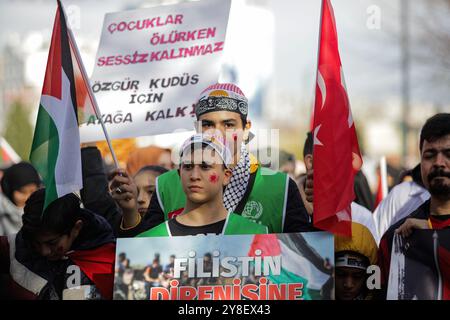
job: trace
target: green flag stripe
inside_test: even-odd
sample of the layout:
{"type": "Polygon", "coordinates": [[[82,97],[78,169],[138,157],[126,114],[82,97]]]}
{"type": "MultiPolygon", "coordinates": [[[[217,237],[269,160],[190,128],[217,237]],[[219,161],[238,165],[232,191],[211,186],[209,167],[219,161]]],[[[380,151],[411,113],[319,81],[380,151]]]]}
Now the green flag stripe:
{"type": "Polygon", "coordinates": [[[272,275],[272,274],[268,277],[271,282],[276,284],[283,283],[302,283],[303,285],[303,290],[302,288],[303,293],[302,297],[306,300],[311,300],[311,298],[308,292],[309,291],[307,287],[308,281],[308,280],[298,275],[283,268],[282,267],[281,272],[279,275],[272,275]]]}
{"type": "Polygon", "coordinates": [[[41,104],[38,113],[30,157],[31,161],[42,177],[44,183],[46,188],[45,202],[44,207],[45,208],[54,200],[58,198],[55,179],[55,170],[59,149],[59,140],[57,128],[53,120],[44,107],[41,104]]]}

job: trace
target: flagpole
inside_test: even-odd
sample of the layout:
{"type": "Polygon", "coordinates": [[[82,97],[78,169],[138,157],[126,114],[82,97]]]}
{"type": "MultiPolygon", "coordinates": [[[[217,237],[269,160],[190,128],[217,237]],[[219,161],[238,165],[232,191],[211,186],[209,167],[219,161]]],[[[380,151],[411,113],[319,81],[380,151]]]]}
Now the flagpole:
{"type": "MultiPolygon", "coordinates": [[[[78,60],[81,56],[75,40],[74,36],[70,27],[67,23],[66,23],[68,32],[70,45],[76,52],[75,58],[77,59],[77,63],[81,72],[83,79],[87,85],[88,95],[97,117],[101,125],[109,148],[116,168],[119,168],[119,164],[115,153],[112,146],[110,138],[105,125],[101,116],[100,110],[99,110],[97,102],[94,95],[86,72],[83,64],[78,60]]],[[[66,19],[66,15],[64,9],[60,1],[61,8],[66,19]]]]}
{"type": "Polygon", "coordinates": [[[320,48],[320,44],[322,31],[322,23],[324,6],[322,2],[326,0],[322,0],[321,3],[321,10],[319,24],[319,31],[318,42],[317,51],[316,76],[316,80],[314,84],[313,93],[314,100],[313,102],[310,120],[310,130],[313,134],[314,118],[314,111],[316,99],[316,94],[319,69],[320,48]]]}
{"type": "MultiPolygon", "coordinates": [[[[315,107],[317,96],[316,97],[317,89],[317,85],[319,69],[320,51],[321,38],[322,30],[322,24],[324,5],[323,0],[321,2],[321,10],[319,24],[319,33],[318,40],[317,53],[316,74],[316,80],[314,84],[313,95],[314,99],[311,111],[310,124],[310,131],[313,136],[314,136],[314,125],[315,111],[315,107]]],[[[314,153],[314,143],[313,145],[313,155],[314,153]]],[[[313,205],[314,207],[314,203],[313,201],[313,205]]],[[[314,181],[314,176],[313,179],[314,181]]]]}
{"type": "Polygon", "coordinates": [[[402,102],[402,118],[401,122],[402,134],[402,159],[403,165],[405,165],[409,155],[408,144],[409,124],[410,100],[410,71],[409,26],[409,3],[405,0],[401,0],[401,51],[402,57],[401,70],[402,84],[401,82],[402,102]]]}

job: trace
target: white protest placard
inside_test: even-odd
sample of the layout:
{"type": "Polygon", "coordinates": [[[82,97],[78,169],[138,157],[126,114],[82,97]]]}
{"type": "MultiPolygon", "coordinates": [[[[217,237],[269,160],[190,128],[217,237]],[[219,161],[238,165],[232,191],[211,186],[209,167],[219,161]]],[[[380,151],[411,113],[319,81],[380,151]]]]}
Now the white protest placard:
{"type": "MultiPolygon", "coordinates": [[[[101,38],[94,69],[90,82],[106,127],[112,139],[162,134],[183,130],[192,130],[195,118],[194,105],[201,91],[218,80],[231,0],[206,0],[202,1],[112,13],[105,16],[101,38]]],[[[87,123],[80,126],[81,142],[105,140],[99,120],[92,116],[87,123]]]]}

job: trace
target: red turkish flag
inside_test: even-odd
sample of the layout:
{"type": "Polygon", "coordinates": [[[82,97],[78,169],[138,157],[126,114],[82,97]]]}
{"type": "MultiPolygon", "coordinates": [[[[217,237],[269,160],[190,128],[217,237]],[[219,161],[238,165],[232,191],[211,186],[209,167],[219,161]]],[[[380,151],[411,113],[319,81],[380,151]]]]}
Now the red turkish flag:
{"type": "Polygon", "coordinates": [[[334,15],[330,0],[322,0],[322,10],[316,90],[314,110],[313,132],[314,142],[313,154],[314,160],[314,206],[313,221],[315,227],[337,234],[351,236],[351,210],[350,206],[355,197],[354,192],[354,176],[361,167],[362,159],[359,149],[355,128],[349,104],[341,62],[338,49],[338,42],[334,15]]]}
{"type": "Polygon", "coordinates": [[[377,208],[378,206],[385,197],[386,196],[383,191],[383,188],[381,174],[380,172],[377,172],[377,190],[375,202],[374,208],[377,208]]]}

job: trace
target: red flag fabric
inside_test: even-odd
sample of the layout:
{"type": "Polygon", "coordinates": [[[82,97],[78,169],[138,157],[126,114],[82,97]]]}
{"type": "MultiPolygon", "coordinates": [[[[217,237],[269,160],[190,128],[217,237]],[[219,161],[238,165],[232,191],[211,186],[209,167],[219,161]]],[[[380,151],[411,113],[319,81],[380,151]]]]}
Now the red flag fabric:
{"type": "Polygon", "coordinates": [[[92,280],[104,298],[108,300],[111,300],[113,296],[114,272],[115,256],[115,249],[116,247],[114,243],[109,243],[92,250],[83,250],[75,251],[69,254],[69,258],[76,264],[77,264],[90,280],[92,280]]]}
{"type": "Polygon", "coordinates": [[[54,27],[54,32],[52,36],[52,45],[50,49],[42,94],[52,96],[61,99],[61,66],[68,68],[70,70],[64,70],[67,74],[76,97],[73,101],[79,125],[88,122],[90,116],[99,117],[94,106],[93,97],[89,95],[89,80],[85,76],[84,66],[76,43],[71,30],[67,27],[64,8],[59,0],[58,1],[58,10],[55,18],[54,27]],[[61,40],[65,44],[63,48],[61,46],[61,40]],[[61,23],[65,24],[62,31],[61,23]],[[64,55],[70,54],[70,58],[64,55]],[[66,60],[62,61],[62,56],[66,60]]]}
{"type": "Polygon", "coordinates": [[[323,0],[319,45],[317,78],[314,111],[313,131],[314,145],[313,151],[314,163],[314,173],[313,177],[314,189],[314,209],[313,220],[315,227],[337,234],[351,236],[351,211],[350,206],[355,197],[354,192],[354,176],[361,167],[362,159],[359,149],[355,128],[350,108],[338,47],[338,41],[333,10],[329,0],[323,0]]]}
{"type": "Polygon", "coordinates": [[[281,255],[281,249],[276,234],[259,234],[254,236],[247,256],[255,257],[255,250],[261,250],[261,257],[281,255]]]}
{"type": "Polygon", "coordinates": [[[86,74],[83,63],[80,56],[77,45],[75,41],[72,36],[72,33],[69,33],[69,37],[70,53],[72,58],[73,64],[73,71],[76,89],[77,114],[79,123],[80,125],[87,122],[93,118],[94,120],[100,117],[99,113],[95,106],[93,101],[94,97],[90,94],[89,87],[89,79],[86,78],[86,74]]]}

